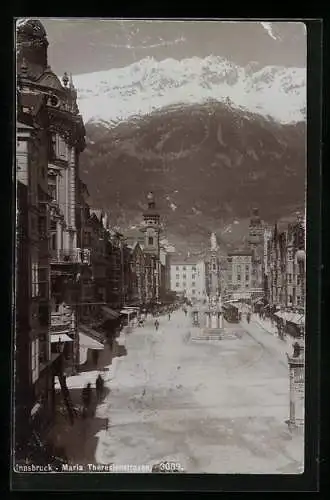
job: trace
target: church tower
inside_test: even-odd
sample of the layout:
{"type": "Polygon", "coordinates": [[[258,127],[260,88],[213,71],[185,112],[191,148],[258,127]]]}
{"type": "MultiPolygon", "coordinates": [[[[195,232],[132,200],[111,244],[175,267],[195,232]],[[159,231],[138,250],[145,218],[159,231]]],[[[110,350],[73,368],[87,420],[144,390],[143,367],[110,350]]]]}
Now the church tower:
{"type": "Polygon", "coordinates": [[[259,288],[263,286],[263,266],[264,244],[264,229],[263,224],[259,215],[259,210],[254,207],[250,221],[249,230],[249,236],[248,241],[249,247],[252,252],[252,288],[259,288]]]}
{"type": "Polygon", "coordinates": [[[143,215],[144,223],[142,230],[145,236],[144,239],[144,252],[154,254],[159,260],[160,256],[160,234],[161,230],[160,223],[160,215],[156,208],[155,198],[153,193],[149,192],[147,196],[147,200],[148,204],[147,209],[143,215]]]}

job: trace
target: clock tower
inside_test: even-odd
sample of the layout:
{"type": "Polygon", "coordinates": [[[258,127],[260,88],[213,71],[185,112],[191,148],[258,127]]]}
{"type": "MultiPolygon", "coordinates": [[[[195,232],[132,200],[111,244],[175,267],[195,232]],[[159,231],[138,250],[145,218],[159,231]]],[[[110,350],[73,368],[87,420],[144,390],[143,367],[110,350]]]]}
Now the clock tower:
{"type": "Polygon", "coordinates": [[[152,273],[153,291],[153,298],[158,302],[160,298],[160,290],[161,286],[160,282],[161,278],[160,245],[160,234],[161,230],[160,221],[160,215],[156,208],[154,194],[150,191],[147,196],[147,209],[143,215],[144,220],[142,230],[144,234],[144,252],[148,257],[148,259],[153,270],[152,273]]]}
{"type": "Polygon", "coordinates": [[[160,255],[160,234],[161,230],[160,223],[160,215],[157,210],[156,207],[154,195],[152,192],[148,192],[147,199],[148,205],[147,209],[143,215],[144,223],[142,230],[144,233],[144,252],[153,254],[159,261],[160,255]]]}

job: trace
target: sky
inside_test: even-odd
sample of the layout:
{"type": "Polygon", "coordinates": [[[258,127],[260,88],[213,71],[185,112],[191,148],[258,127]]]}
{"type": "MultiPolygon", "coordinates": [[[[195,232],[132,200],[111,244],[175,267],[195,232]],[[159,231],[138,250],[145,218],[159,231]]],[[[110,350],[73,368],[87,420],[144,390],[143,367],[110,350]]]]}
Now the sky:
{"type": "Polygon", "coordinates": [[[161,21],[80,19],[50,19],[40,18],[47,32],[49,44],[49,62],[54,72],[60,75],[66,71],[76,74],[87,73],[124,67],[149,56],[159,61],[169,58],[181,59],[193,57],[206,57],[210,55],[222,56],[237,64],[244,66],[255,60],[262,66],[273,65],[306,67],[306,34],[305,25],[300,22],[237,22],[215,21],[161,21]]]}

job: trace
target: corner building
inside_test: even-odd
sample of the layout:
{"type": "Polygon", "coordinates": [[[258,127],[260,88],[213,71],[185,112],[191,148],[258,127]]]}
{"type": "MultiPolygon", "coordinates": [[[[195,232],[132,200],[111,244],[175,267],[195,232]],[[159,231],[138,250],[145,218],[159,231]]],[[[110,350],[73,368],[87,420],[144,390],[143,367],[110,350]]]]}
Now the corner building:
{"type": "MultiPolygon", "coordinates": [[[[77,310],[75,306],[79,301],[79,277],[81,266],[88,264],[77,245],[76,203],[79,173],[79,155],[85,147],[85,130],[76,102],[77,95],[71,78],[65,73],[61,82],[48,65],[48,43],[44,26],[37,20],[30,19],[17,22],[16,44],[17,50],[17,165],[16,163],[20,211],[18,222],[18,242],[20,258],[17,263],[17,303],[16,336],[17,353],[15,361],[17,375],[16,384],[17,394],[25,393],[22,412],[16,422],[16,430],[29,427],[24,438],[20,436],[21,442],[25,441],[32,428],[41,433],[50,421],[54,408],[54,376],[65,368],[74,373],[79,361],[79,339],[77,331],[77,310]],[[27,288],[24,307],[26,314],[19,319],[21,307],[18,297],[22,295],[19,286],[24,275],[27,288]],[[23,246],[26,252],[23,260],[23,246]],[[23,271],[20,275],[20,265],[23,271]]],[[[16,404],[21,407],[21,400],[16,404]]]]}

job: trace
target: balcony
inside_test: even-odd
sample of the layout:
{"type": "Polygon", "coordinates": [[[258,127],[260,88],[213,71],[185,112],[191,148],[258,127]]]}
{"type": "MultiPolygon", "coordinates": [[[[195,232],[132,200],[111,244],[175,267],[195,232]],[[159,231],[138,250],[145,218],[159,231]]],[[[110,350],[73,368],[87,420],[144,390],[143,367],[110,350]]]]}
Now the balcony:
{"type": "Polygon", "coordinates": [[[83,249],[77,248],[72,250],[52,250],[50,253],[50,262],[60,264],[82,264],[91,265],[91,254],[89,249],[83,249]]]}
{"type": "Polygon", "coordinates": [[[50,334],[60,334],[67,333],[75,329],[75,316],[71,308],[67,307],[63,307],[61,311],[55,312],[51,312],[51,319],[49,331],[50,334]]]}

